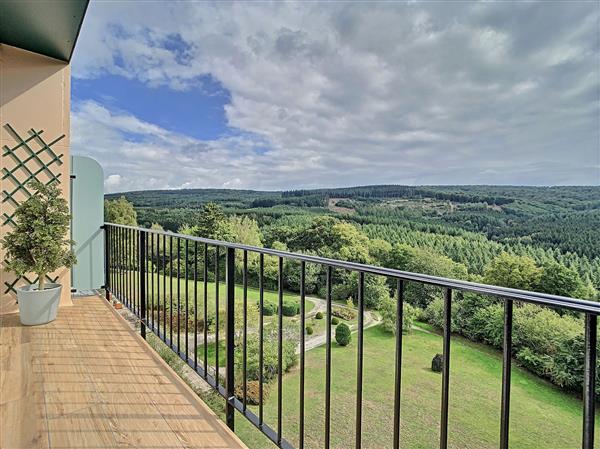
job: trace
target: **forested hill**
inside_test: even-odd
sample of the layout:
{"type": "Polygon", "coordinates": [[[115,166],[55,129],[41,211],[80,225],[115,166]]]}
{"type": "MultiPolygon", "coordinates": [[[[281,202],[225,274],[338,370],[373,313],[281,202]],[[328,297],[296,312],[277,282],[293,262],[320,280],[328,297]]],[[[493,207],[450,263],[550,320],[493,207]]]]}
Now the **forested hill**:
{"type": "MultiPolygon", "coordinates": [[[[193,225],[195,215],[200,207],[209,202],[216,202],[229,214],[248,215],[256,219],[263,233],[268,236],[274,230],[305,223],[317,215],[332,215],[354,224],[370,237],[420,247],[430,248],[465,265],[474,273],[481,273],[488,262],[503,251],[530,256],[539,262],[555,260],[575,270],[600,287],[600,186],[538,187],[498,186],[413,186],[383,185],[345,188],[272,192],[244,190],[200,189],[128,192],[123,194],[136,207],[139,224],[146,226],[156,223],[175,232],[184,225],[193,225]]],[[[107,199],[118,197],[122,194],[110,194],[107,199]]]]}

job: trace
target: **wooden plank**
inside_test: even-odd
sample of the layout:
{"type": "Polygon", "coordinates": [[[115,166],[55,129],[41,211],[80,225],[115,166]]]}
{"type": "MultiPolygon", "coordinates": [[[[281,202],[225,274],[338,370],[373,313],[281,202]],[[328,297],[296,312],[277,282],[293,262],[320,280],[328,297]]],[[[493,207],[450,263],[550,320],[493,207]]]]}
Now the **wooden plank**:
{"type": "Polygon", "coordinates": [[[18,316],[7,315],[0,318],[0,447],[37,448],[161,448],[221,448],[244,449],[244,445],[121,317],[99,297],[76,300],[72,308],[60,308],[58,320],[45,326],[26,327],[19,325],[18,316]]]}

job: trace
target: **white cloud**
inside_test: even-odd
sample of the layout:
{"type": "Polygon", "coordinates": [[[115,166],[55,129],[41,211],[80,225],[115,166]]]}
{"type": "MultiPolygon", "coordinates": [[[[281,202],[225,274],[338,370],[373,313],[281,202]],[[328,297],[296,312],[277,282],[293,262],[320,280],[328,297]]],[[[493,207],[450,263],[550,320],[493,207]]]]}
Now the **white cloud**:
{"type": "Polygon", "coordinates": [[[203,143],[90,101],[76,106],[73,123],[74,149],[95,154],[110,174],[121,174],[121,189],[191,186],[230,186],[260,188],[279,188],[378,183],[450,183],[599,184],[599,80],[597,27],[600,5],[592,3],[453,4],[430,3],[248,3],[175,3],[169,6],[148,2],[91,3],[73,63],[73,76],[86,79],[110,73],[178,90],[199,89],[198,76],[211,73],[232,95],[225,111],[229,126],[241,131],[241,136],[203,143]],[[255,154],[256,147],[270,149],[266,154],[255,154]],[[94,144],[100,128],[103,145],[94,144]]]}

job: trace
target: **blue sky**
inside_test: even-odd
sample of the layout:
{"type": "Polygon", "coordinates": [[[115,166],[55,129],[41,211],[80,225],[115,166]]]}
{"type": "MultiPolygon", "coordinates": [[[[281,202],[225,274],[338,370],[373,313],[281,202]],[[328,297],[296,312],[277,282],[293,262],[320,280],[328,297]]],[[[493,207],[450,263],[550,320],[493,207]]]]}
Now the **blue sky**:
{"type": "Polygon", "coordinates": [[[514,3],[286,2],[166,2],[91,2],[72,62],[72,152],[93,156],[104,166],[106,191],[199,187],[280,189],[377,184],[504,184],[547,185],[600,184],[600,58],[599,4],[595,2],[514,3]]]}
{"type": "Polygon", "coordinates": [[[195,87],[185,91],[174,90],[166,86],[150,86],[135,79],[129,79],[116,75],[106,75],[97,78],[89,79],[75,79],[72,90],[72,99],[77,103],[88,100],[92,100],[118,110],[126,111],[142,120],[156,124],[164,128],[200,139],[215,139],[231,133],[225,116],[224,107],[230,100],[230,93],[216,80],[209,75],[198,76],[195,87]]]}

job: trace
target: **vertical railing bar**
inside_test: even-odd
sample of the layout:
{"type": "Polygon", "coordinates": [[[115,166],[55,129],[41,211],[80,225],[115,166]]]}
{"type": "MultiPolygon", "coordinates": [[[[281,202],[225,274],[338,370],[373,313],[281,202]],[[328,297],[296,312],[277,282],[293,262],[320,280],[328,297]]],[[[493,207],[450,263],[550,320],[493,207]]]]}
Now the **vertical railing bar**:
{"type": "Polygon", "coordinates": [[[304,436],[305,418],[304,414],[305,410],[304,398],[305,380],[305,329],[306,325],[305,294],[305,284],[306,266],[305,261],[301,261],[300,286],[300,363],[299,408],[299,449],[304,449],[304,436]]]}
{"type": "Polygon", "coordinates": [[[181,301],[181,280],[180,282],[181,274],[181,241],[179,237],[176,238],[177,244],[177,282],[176,286],[177,296],[177,353],[180,357],[181,355],[181,309],[180,305],[181,301]]]}
{"type": "Polygon", "coordinates": [[[401,371],[402,367],[403,323],[404,286],[404,281],[399,279],[397,281],[396,320],[396,343],[395,366],[395,384],[394,407],[394,437],[393,444],[394,449],[400,449],[400,429],[401,417],[400,413],[401,409],[401,371]]]}
{"type": "Polygon", "coordinates": [[[130,310],[135,313],[135,311],[128,295],[127,296],[126,279],[126,263],[125,259],[126,237],[127,230],[122,228],[122,238],[120,255],[121,261],[121,272],[122,292],[122,296],[125,301],[125,303],[130,310]]]}
{"type": "Polygon", "coordinates": [[[120,234],[121,228],[115,228],[115,237],[113,243],[113,263],[114,261],[113,273],[115,289],[114,293],[116,298],[121,302],[121,295],[119,292],[119,244],[120,234]]]}
{"type": "MultiPolygon", "coordinates": [[[[145,280],[146,286],[146,301],[145,312],[144,316],[147,324],[151,323],[150,317],[152,309],[148,307],[148,299],[149,295],[153,295],[153,291],[150,286],[150,270],[148,269],[149,251],[149,237],[153,234],[147,233],[145,237],[145,259],[140,260],[140,264],[144,265],[145,280]]],[[[150,301],[153,301],[153,297],[151,297],[150,301]]],[[[145,233],[145,231],[140,231],[141,233],[145,233]]]]}
{"type": "Polygon", "coordinates": [[[119,300],[127,306],[127,302],[124,299],[122,291],[122,243],[123,240],[122,235],[123,229],[119,228],[117,229],[118,235],[118,239],[116,243],[117,251],[117,277],[119,286],[118,287],[119,296],[119,300]]]}
{"type": "Polygon", "coordinates": [[[235,305],[235,248],[226,248],[226,298],[227,302],[226,307],[226,373],[226,390],[227,394],[226,409],[226,422],[229,428],[234,432],[234,425],[235,409],[231,402],[235,399],[234,368],[235,334],[235,315],[234,311],[235,305]]]}
{"type": "Polygon", "coordinates": [[[585,352],[584,375],[584,381],[583,392],[584,396],[583,415],[583,434],[582,449],[594,449],[595,425],[595,387],[596,375],[597,353],[597,316],[589,313],[585,317],[585,352]]]}
{"type": "Polygon", "coordinates": [[[219,364],[219,334],[220,316],[219,312],[220,302],[219,294],[220,272],[219,267],[220,247],[215,245],[215,324],[216,322],[215,331],[215,376],[217,387],[220,383],[219,376],[220,369],[219,364]]]}
{"type": "Polygon", "coordinates": [[[126,228],[124,231],[123,254],[122,256],[124,260],[123,283],[123,296],[126,298],[130,308],[136,315],[135,304],[132,298],[129,293],[128,276],[129,269],[127,259],[127,249],[129,245],[129,240],[128,238],[129,232],[126,228]]]}
{"type": "Polygon", "coordinates": [[[198,366],[197,355],[197,349],[198,337],[197,333],[198,321],[198,312],[197,314],[198,302],[197,286],[198,280],[198,243],[196,240],[194,243],[194,274],[193,278],[194,284],[194,368],[196,371],[198,366]]]}
{"type": "Polygon", "coordinates": [[[264,394],[263,390],[264,366],[263,343],[263,333],[264,319],[263,315],[264,303],[264,254],[260,252],[259,259],[259,425],[263,426],[263,404],[264,394]]]}
{"type": "Polygon", "coordinates": [[[452,290],[448,287],[445,291],[444,305],[443,352],[442,388],[441,414],[440,431],[440,449],[447,449],[448,441],[448,421],[449,399],[450,355],[451,323],[451,314],[452,290]]]}
{"type": "Polygon", "coordinates": [[[204,247],[204,256],[203,279],[203,295],[204,301],[203,316],[204,320],[203,331],[203,347],[204,355],[203,362],[205,377],[208,372],[208,354],[207,350],[208,342],[207,338],[208,332],[207,328],[208,324],[208,314],[207,310],[208,304],[208,246],[205,242],[204,247]]]}
{"type": "Polygon", "coordinates": [[[127,250],[126,254],[127,262],[127,284],[128,296],[132,298],[134,303],[134,310],[137,317],[139,318],[139,305],[138,298],[134,291],[133,278],[132,274],[136,269],[135,259],[132,254],[134,250],[133,246],[134,230],[128,230],[127,235],[127,250]]]}
{"type": "Polygon", "coordinates": [[[138,271],[139,286],[140,326],[141,335],[145,340],[146,336],[146,322],[147,324],[146,315],[146,284],[147,280],[146,273],[146,252],[147,246],[146,233],[142,231],[138,231],[139,238],[138,243],[139,245],[138,258],[139,256],[138,271]]]}
{"type": "Polygon", "coordinates": [[[110,290],[110,295],[111,299],[115,293],[114,262],[113,264],[115,254],[114,250],[115,230],[109,226],[106,228],[110,228],[110,236],[108,240],[109,247],[108,251],[108,274],[110,278],[109,280],[110,290]]]}
{"type": "Polygon", "coordinates": [[[327,276],[326,293],[327,309],[326,313],[327,317],[326,326],[326,369],[325,414],[325,449],[330,449],[330,430],[331,418],[330,414],[331,404],[331,338],[332,302],[332,267],[327,265],[327,276]]]}
{"type": "Polygon", "coordinates": [[[103,226],[104,234],[103,233],[104,240],[104,278],[105,298],[108,302],[110,299],[110,264],[109,260],[110,254],[109,248],[110,248],[109,234],[110,230],[108,226],[103,226]]]}
{"type": "Polygon", "coordinates": [[[364,273],[359,271],[358,293],[357,297],[358,305],[358,321],[357,364],[356,408],[355,425],[355,448],[360,449],[362,446],[362,410],[363,376],[363,360],[364,350],[363,346],[364,334],[364,273]]]}
{"type": "Polygon", "coordinates": [[[121,300],[119,292],[119,233],[120,229],[115,227],[115,237],[113,240],[113,261],[114,265],[113,268],[114,290],[114,294],[117,299],[121,300]]]}
{"type": "Polygon", "coordinates": [[[280,255],[278,259],[278,347],[278,382],[277,386],[278,390],[277,411],[277,439],[278,444],[281,444],[282,436],[282,390],[283,386],[282,382],[283,360],[283,259],[280,255]]]}
{"type": "MultiPolygon", "coordinates": [[[[145,317],[141,310],[142,306],[141,287],[143,280],[139,279],[136,283],[136,273],[138,273],[137,276],[139,277],[141,261],[141,255],[139,251],[135,252],[135,243],[140,241],[141,236],[142,232],[133,230],[132,233],[132,239],[131,243],[132,245],[132,256],[134,259],[134,267],[135,269],[131,272],[132,276],[132,281],[131,283],[133,291],[133,295],[137,298],[138,304],[138,308],[139,316],[141,320],[145,320],[145,317]]],[[[144,272],[144,281],[145,279],[145,270],[144,272]]],[[[144,310],[145,313],[145,307],[144,310]]]]}
{"type": "Polygon", "coordinates": [[[166,327],[166,320],[167,312],[166,314],[167,294],[166,296],[167,290],[166,286],[167,284],[166,261],[166,253],[167,249],[166,240],[166,235],[163,235],[162,266],[163,288],[163,341],[166,341],[167,330],[166,327]]]}
{"type": "Polygon", "coordinates": [[[160,305],[160,301],[161,297],[160,292],[160,274],[159,270],[160,260],[160,235],[156,235],[156,253],[154,270],[156,271],[156,323],[157,333],[160,340],[160,330],[161,310],[160,305]]]}
{"type": "Polygon", "coordinates": [[[151,307],[148,313],[149,315],[149,320],[153,328],[155,327],[154,313],[155,305],[155,296],[154,275],[154,271],[155,263],[154,256],[155,258],[154,245],[154,234],[150,232],[150,248],[151,252],[150,259],[150,266],[149,268],[151,281],[150,285],[151,289],[151,307]]]}
{"type": "Polygon", "coordinates": [[[128,308],[135,314],[135,311],[129,297],[127,293],[126,278],[126,241],[127,229],[122,229],[121,255],[121,269],[122,295],[128,308]]]}
{"type": "Polygon", "coordinates": [[[248,308],[247,304],[248,276],[248,254],[246,249],[243,252],[243,355],[242,353],[243,359],[242,373],[243,381],[243,410],[246,411],[247,407],[247,322],[248,308]]]}
{"type": "Polygon", "coordinates": [[[134,296],[134,289],[135,269],[132,262],[134,258],[133,254],[134,248],[133,240],[135,235],[135,231],[131,230],[126,230],[125,235],[125,269],[125,294],[130,298],[134,296]]]}
{"type": "Polygon", "coordinates": [[[189,260],[189,240],[185,238],[185,302],[185,361],[188,362],[189,358],[189,340],[188,335],[189,327],[188,329],[189,313],[189,278],[188,274],[189,260]]]}
{"type": "Polygon", "coordinates": [[[511,370],[512,356],[512,334],[513,312],[513,300],[509,299],[505,299],[504,308],[504,324],[503,347],[502,389],[500,443],[500,449],[509,449],[509,433],[510,411],[511,370]]]}
{"type": "Polygon", "coordinates": [[[127,233],[127,229],[122,229],[121,255],[121,266],[122,288],[122,295],[128,308],[135,314],[135,311],[129,297],[127,287],[127,281],[126,283],[127,276],[126,255],[127,233]]]}
{"type": "MultiPolygon", "coordinates": [[[[131,237],[130,235],[129,243],[132,249],[134,244],[135,238],[135,231],[133,231],[131,237]]],[[[136,289],[131,288],[131,296],[135,296],[138,292],[136,287],[136,289]]],[[[148,294],[148,286],[146,283],[146,301],[148,294]]],[[[141,264],[143,259],[141,258],[137,260],[138,264],[141,264]]],[[[146,257],[148,257],[147,248],[148,250],[148,246],[146,243],[146,257]]],[[[140,311],[140,317],[144,318],[144,314],[140,311]]],[[[138,235],[143,233],[143,231],[137,231],[138,235]]],[[[144,267],[144,273],[146,273],[146,268],[148,267],[144,267]]],[[[133,248],[129,254],[133,254],[133,248]]],[[[134,266],[136,266],[135,261],[135,256],[134,259],[134,266]]],[[[144,305],[144,310],[146,310],[146,305],[144,305]]],[[[147,275],[147,273],[144,277],[144,281],[147,275]]],[[[127,263],[129,266],[129,259],[127,263]]],[[[134,283],[138,286],[137,282],[134,283]]],[[[140,305],[141,308],[141,302],[140,305]]],[[[133,270],[136,271],[138,270],[133,270]]],[[[141,292],[140,293],[141,296],[141,292]]]]}
{"type": "Polygon", "coordinates": [[[169,337],[170,335],[169,344],[171,349],[173,349],[173,236],[169,236],[169,257],[170,255],[169,266],[170,301],[169,320],[169,337]]]}

